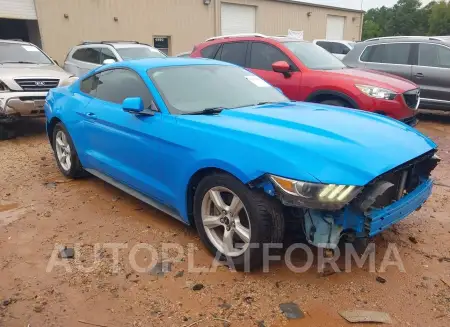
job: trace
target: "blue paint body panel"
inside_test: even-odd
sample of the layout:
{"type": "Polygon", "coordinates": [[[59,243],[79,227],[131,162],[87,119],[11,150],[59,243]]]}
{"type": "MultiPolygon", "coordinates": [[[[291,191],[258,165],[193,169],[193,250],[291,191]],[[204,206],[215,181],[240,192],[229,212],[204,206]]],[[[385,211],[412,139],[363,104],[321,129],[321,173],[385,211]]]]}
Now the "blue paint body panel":
{"type": "MultiPolygon", "coordinates": [[[[398,121],[379,115],[361,111],[309,103],[289,102],[225,110],[216,115],[171,115],[161,96],[147,74],[148,70],[160,67],[196,65],[230,65],[226,63],[204,59],[166,58],[123,62],[101,67],[91,72],[69,87],[52,89],[47,96],[45,110],[48,124],[54,119],[61,120],[71,135],[83,167],[97,171],[177,212],[184,221],[188,223],[187,200],[187,187],[192,176],[200,170],[214,168],[226,171],[246,184],[267,173],[305,181],[363,186],[378,176],[435,148],[434,142],[416,130],[398,121]],[[159,110],[152,116],[141,116],[122,111],[122,105],[106,102],[80,92],[80,81],[93,73],[114,67],[131,69],[138,73],[149,89],[159,110]]],[[[266,192],[274,191],[270,186],[265,185],[266,192]]]]}
{"type": "Polygon", "coordinates": [[[374,236],[409,215],[418,208],[428,199],[432,192],[433,182],[432,180],[426,180],[413,191],[405,196],[399,201],[396,202],[389,206],[382,209],[372,210],[368,217],[371,219],[369,236],[374,236]]]}

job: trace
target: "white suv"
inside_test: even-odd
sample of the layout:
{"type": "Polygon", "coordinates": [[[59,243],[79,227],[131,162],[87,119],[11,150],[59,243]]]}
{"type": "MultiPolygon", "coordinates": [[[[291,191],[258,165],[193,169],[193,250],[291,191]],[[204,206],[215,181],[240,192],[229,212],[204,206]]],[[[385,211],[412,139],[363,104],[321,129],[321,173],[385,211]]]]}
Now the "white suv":
{"type": "Polygon", "coordinates": [[[135,41],[103,41],[99,42],[85,42],[71,49],[64,63],[64,69],[69,72],[77,76],[83,75],[93,69],[105,64],[107,64],[118,61],[124,61],[137,59],[166,57],[166,55],[157,49],[149,45],[140,43],[135,41]]]}
{"type": "Polygon", "coordinates": [[[336,57],[341,60],[352,50],[355,44],[356,43],[352,41],[338,40],[314,40],[313,43],[323,48],[334,55],[336,57]]]}
{"type": "Polygon", "coordinates": [[[40,49],[31,43],[18,41],[4,40],[0,40],[0,129],[5,129],[4,124],[16,121],[18,119],[28,117],[44,117],[44,104],[48,91],[52,88],[71,84],[76,78],[66,72],[54,61],[40,49]]]}

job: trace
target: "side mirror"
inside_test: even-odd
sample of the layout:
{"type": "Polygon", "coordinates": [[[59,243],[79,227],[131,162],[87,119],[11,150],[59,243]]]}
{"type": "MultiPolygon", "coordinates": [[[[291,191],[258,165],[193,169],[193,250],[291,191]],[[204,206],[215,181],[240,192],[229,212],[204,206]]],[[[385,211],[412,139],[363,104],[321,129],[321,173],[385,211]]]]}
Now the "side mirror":
{"type": "Polygon", "coordinates": [[[103,61],[103,65],[106,65],[111,64],[117,62],[113,59],[106,59],[103,61]]]}
{"type": "Polygon", "coordinates": [[[286,77],[290,77],[291,75],[290,73],[291,69],[289,64],[285,61],[279,61],[272,64],[272,68],[274,72],[281,73],[286,77]]]}
{"type": "Polygon", "coordinates": [[[124,99],[124,100],[122,104],[122,109],[127,112],[138,114],[144,111],[144,104],[141,98],[139,97],[132,97],[124,99]]]}

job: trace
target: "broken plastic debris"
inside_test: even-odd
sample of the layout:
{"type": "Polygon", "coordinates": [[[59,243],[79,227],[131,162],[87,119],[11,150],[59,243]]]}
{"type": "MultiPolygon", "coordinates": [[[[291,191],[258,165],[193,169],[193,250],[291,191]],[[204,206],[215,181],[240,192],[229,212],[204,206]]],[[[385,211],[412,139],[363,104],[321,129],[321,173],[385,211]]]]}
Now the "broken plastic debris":
{"type": "Polygon", "coordinates": [[[392,321],[388,313],[382,312],[371,311],[359,310],[353,310],[349,311],[340,311],[339,314],[345,319],[349,322],[354,323],[366,322],[381,323],[391,324],[392,321]]]}

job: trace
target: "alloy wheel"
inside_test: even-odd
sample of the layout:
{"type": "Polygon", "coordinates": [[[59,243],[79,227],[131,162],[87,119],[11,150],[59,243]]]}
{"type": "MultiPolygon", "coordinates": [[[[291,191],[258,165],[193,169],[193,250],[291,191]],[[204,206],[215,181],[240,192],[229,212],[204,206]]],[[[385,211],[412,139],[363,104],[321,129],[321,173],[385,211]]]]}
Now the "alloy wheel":
{"type": "Polygon", "coordinates": [[[69,171],[71,168],[71,149],[69,144],[65,133],[61,130],[57,132],[55,140],[56,141],[55,146],[57,157],[59,162],[61,166],[65,171],[69,171]]]}
{"type": "Polygon", "coordinates": [[[212,244],[222,253],[230,257],[236,257],[241,255],[246,251],[249,246],[251,238],[251,228],[249,215],[242,200],[233,192],[226,187],[218,186],[210,189],[204,196],[202,202],[201,215],[204,228],[207,236],[212,244]]]}

